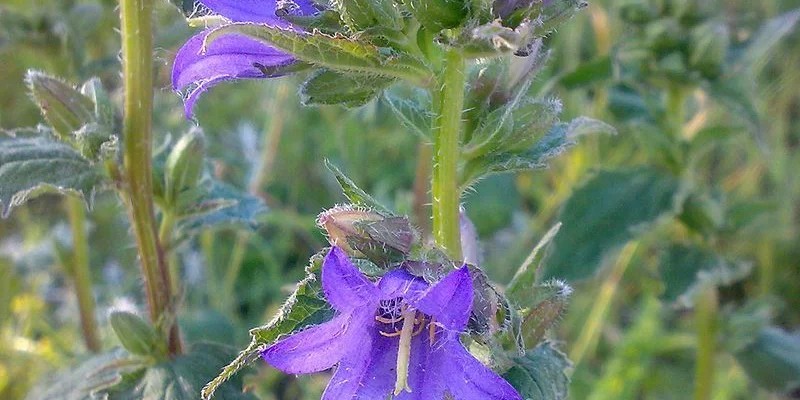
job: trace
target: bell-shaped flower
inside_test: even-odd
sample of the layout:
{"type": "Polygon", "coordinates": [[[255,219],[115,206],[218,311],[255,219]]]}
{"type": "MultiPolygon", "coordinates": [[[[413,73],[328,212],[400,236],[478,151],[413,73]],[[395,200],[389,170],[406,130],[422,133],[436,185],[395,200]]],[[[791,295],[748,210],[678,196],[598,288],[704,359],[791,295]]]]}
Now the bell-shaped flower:
{"type": "Polygon", "coordinates": [[[322,400],[370,400],[391,398],[399,400],[521,400],[520,396],[512,386],[469,353],[458,339],[469,321],[473,299],[472,279],[466,266],[451,272],[433,286],[401,269],[387,273],[376,285],[364,276],[351,262],[341,249],[333,247],[324,260],[322,271],[322,285],[325,296],[337,313],[331,321],[299,332],[285,338],[263,351],[262,356],[271,365],[289,374],[307,374],[337,367],[323,395],[322,400]]]}
{"type": "MultiPolygon", "coordinates": [[[[206,37],[212,29],[207,29],[188,40],[178,52],[175,58],[172,74],[173,89],[177,91],[185,91],[184,104],[187,117],[191,117],[193,108],[200,94],[221,82],[239,79],[252,79],[276,77],[285,74],[284,69],[295,62],[294,57],[256,40],[241,35],[231,34],[221,37],[206,45],[206,37]]],[[[281,28],[292,28],[290,23],[276,15],[278,0],[198,0],[200,4],[216,15],[222,17],[231,22],[247,22],[258,23],[281,28]]],[[[296,6],[292,9],[292,13],[298,15],[311,15],[317,12],[311,0],[292,0],[296,6]]]]}

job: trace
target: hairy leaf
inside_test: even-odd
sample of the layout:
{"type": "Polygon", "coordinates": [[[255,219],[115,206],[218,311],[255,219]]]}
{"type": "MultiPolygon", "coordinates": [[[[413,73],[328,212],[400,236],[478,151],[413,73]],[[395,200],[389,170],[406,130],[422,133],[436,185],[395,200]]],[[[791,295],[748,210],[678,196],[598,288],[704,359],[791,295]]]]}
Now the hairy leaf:
{"type": "Polygon", "coordinates": [[[543,279],[564,279],[570,282],[593,277],[601,266],[604,257],[638,235],[643,228],[657,221],[660,217],[677,214],[682,200],[681,183],[672,176],[649,167],[640,167],[635,169],[601,171],[576,190],[563,207],[559,219],[563,225],[552,243],[550,252],[544,262],[543,279]]]}
{"type": "Polygon", "coordinates": [[[39,137],[35,138],[0,138],[0,204],[2,204],[2,216],[7,217],[11,209],[22,204],[31,199],[45,193],[56,193],[80,196],[91,206],[95,191],[104,185],[105,176],[101,169],[91,163],[66,144],[49,138],[39,137]]]}
{"type": "Polygon", "coordinates": [[[752,268],[751,264],[742,262],[733,262],[726,260],[719,255],[708,250],[693,246],[676,244],[669,247],[662,258],[660,267],[662,279],[665,286],[664,299],[671,302],[677,301],[686,306],[693,305],[697,292],[707,285],[720,286],[729,285],[746,277],[750,274],[752,268]]]}
{"type": "Polygon", "coordinates": [[[426,93],[420,96],[409,98],[403,98],[389,91],[385,91],[383,97],[384,100],[397,117],[404,127],[412,131],[424,139],[430,141],[431,137],[432,118],[430,97],[426,93]]]}
{"type": "Polygon", "coordinates": [[[338,104],[348,107],[358,107],[365,104],[380,94],[380,92],[394,82],[393,78],[378,75],[356,74],[346,74],[330,70],[321,70],[308,79],[300,88],[301,101],[306,105],[314,105],[319,104],[323,105],[338,104]]]}
{"type": "Polygon", "coordinates": [[[226,34],[235,34],[244,35],[263,42],[289,53],[303,61],[335,70],[368,73],[403,79],[422,86],[426,85],[430,77],[430,72],[421,61],[410,55],[355,40],[341,35],[331,36],[319,32],[315,35],[258,24],[238,23],[224,26],[216,29],[209,34],[206,40],[210,42],[216,38],[226,34]]]}
{"type": "Polygon", "coordinates": [[[792,32],[800,19],[800,9],[796,9],[780,15],[766,22],[750,39],[742,50],[738,54],[734,61],[734,65],[737,71],[755,72],[754,69],[759,69],[762,64],[769,58],[770,54],[782,39],[792,32]]]}
{"type": "Polygon", "coordinates": [[[326,166],[335,176],[338,182],[342,188],[345,196],[355,205],[366,207],[385,216],[394,216],[394,214],[386,207],[381,204],[371,196],[361,189],[339,169],[329,161],[326,160],[326,166]]]}
{"type": "Polygon", "coordinates": [[[564,371],[572,365],[565,355],[548,342],[544,342],[532,350],[528,351],[526,355],[515,359],[515,364],[503,377],[527,400],[560,400],[567,399],[568,393],[569,379],[564,371]]]}
{"type": "Polygon", "coordinates": [[[230,225],[245,226],[255,230],[257,224],[256,219],[269,210],[260,198],[247,194],[232,186],[221,181],[213,180],[203,184],[199,189],[198,197],[189,196],[180,208],[181,219],[178,224],[178,230],[185,233],[207,228],[213,226],[226,226],[230,225]]]}

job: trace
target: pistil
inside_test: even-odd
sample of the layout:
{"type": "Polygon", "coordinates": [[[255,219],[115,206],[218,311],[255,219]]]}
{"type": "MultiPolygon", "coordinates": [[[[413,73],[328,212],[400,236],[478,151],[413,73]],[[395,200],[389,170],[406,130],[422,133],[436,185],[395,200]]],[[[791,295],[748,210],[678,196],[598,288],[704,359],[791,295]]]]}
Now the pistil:
{"type": "Polygon", "coordinates": [[[394,395],[397,396],[404,390],[410,392],[412,391],[408,384],[408,375],[410,358],[411,340],[414,335],[416,315],[416,310],[409,308],[405,308],[402,312],[403,324],[400,335],[396,373],[397,373],[394,395]]]}

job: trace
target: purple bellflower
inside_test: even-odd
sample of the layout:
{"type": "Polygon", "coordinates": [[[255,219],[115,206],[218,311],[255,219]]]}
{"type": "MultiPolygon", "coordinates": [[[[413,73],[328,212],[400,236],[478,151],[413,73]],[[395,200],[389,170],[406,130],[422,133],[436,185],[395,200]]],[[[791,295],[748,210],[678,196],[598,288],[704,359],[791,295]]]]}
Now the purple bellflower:
{"type": "Polygon", "coordinates": [[[520,396],[512,386],[471,355],[460,342],[459,337],[469,321],[473,298],[472,280],[467,266],[451,272],[433,286],[401,269],[388,273],[376,284],[367,279],[351,262],[341,249],[333,247],[324,260],[322,271],[322,285],[324,294],[337,313],[331,321],[286,337],[263,351],[262,356],[271,365],[289,374],[305,374],[323,371],[338,365],[323,395],[321,400],[445,400],[447,395],[456,400],[521,400],[520,396]]]}
{"type": "MultiPolygon", "coordinates": [[[[283,75],[282,68],[290,65],[296,61],[293,56],[251,38],[234,34],[226,35],[214,41],[204,48],[205,38],[213,28],[203,31],[188,40],[178,52],[173,65],[172,78],[173,89],[177,91],[186,90],[184,104],[187,117],[191,117],[194,105],[201,94],[216,84],[226,81],[241,79],[271,78],[283,75]]],[[[202,5],[216,15],[223,17],[231,22],[250,22],[291,29],[291,24],[276,15],[278,0],[198,0],[202,5]]],[[[298,15],[311,15],[317,12],[311,0],[294,0],[295,7],[291,13],[298,15]]]]}

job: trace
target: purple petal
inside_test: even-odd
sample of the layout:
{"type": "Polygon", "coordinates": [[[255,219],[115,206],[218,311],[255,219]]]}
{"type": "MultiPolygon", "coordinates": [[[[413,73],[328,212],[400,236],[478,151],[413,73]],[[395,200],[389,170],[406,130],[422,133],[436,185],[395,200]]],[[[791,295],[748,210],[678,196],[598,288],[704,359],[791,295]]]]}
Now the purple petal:
{"type": "Polygon", "coordinates": [[[209,44],[203,53],[203,45],[205,38],[209,31],[207,30],[191,38],[177,53],[173,67],[172,76],[172,83],[175,90],[183,89],[191,85],[196,85],[185,98],[185,106],[187,115],[191,115],[191,111],[199,95],[220,82],[239,79],[265,78],[270,76],[265,75],[264,68],[272,68],[291,64],[295,59],[291,56],[253,39],[237,35],[226,35],[219,38],[209,44]]]}
{"type": "Polygon", "coordinates": [[[372,330],[371,339],[365,339],[358,349],[343,358],[334,375],[329,382],[321,400],[362,400],[385,399],[393,389],[396,376],[393,372],[395,368],[399,341],[397,338],[389,338],[381,336],[377,330],[372,330]]]}
{"type": "Polygon", "coordinates": [[[430,286],[421,278],[415,276],[402,269],[396,269],[385,274],[381,279],[378,285],[383,300],[388,300],[399,297],[407,297],[411,298],[418,297],[430,286]]]}
{"type": "Polygon", "coordinates": [[[371,324],[371,319],[375,312],[366,313],[362,311],[348,314],[341,314],[328,322],[296,333],[277,342],[262,352],[262,356],[266,362],[285,373],[296,374],[303,374],[317,372],[331,368],[337,363],[349,352],[359,348],[369,336],[366,330],[371,324]]]}
{"type": "Polygon", "coordinates": [[[466,265],[461,268],[450,273],[437,283],[431,287],[417,298],[409,299],[409,303],[419,310],[428,315],[436,317],[437,322],[449,330],[456,331],[462,331],[466,326],[469,320],[473,299],[473,290],[472,281],[468,267],[466,265]]]}
{"type": "MultiPolygon", "coordinates": [[[[276,16],[276,0],[200,0],[200,3],[215,13],[236,22],[245,22],[266,23],[275,26],[287,27],[288,23],[276,16]]],[[[294,0],[298,7],[296,13],[300,15],[311,15],[317,12],[311,1],[307,0],[294,0]]]]}
{"type": "Polygon", "coordinates": [[[370,305],[373,315],[377,307],[377,303],[380,299],[380,292],[376,286],[363,275],[340,248],[333,246],[324,260],[322,268],[322,285],[325,296],[329,303],[336,309],[343,312],[370,305]]]}
{"type": "Polygon", "coordinates": [[[450,394],[456,399],[461,400],[523,400],[518,392],[506,381],[471,355],[457,339],[448,342],[443,350],[447,355],[448,360],[441,363],[443,376],[447,377],[444,381],[450,394]]]}

